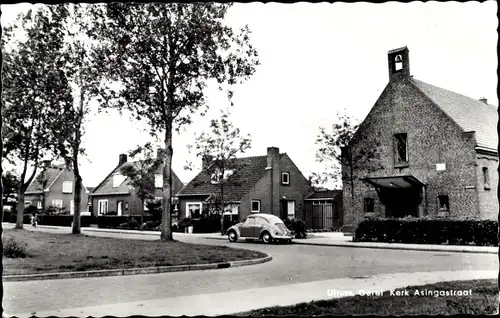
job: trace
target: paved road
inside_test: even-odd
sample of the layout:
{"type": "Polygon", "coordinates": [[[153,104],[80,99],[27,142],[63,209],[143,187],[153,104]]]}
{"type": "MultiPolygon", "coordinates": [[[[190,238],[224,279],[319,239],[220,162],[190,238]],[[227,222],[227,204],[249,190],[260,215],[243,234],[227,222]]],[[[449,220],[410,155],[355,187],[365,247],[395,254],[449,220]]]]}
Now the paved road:
{"type": "MultiPolygon", "coordinates": [[[[443,271],[478,270],[498,270],[497,255],[458,253],[410,251],[295,245],[266,245],[259,243],[234,243],[191,236],[180,235],[175,238],[183,241],[204,244],[233,246],[261,251],[273,256],[273,261],[253,266],[217,270],[182,272],[148,275],[104,277],[61,280],[19,282],[5,283],[4,309],[9,314],[20,313],[50,311],[61,309],[142,301],[191,295],[209,294],[236,291],[344,278],[357,278],[361,279],[380,274],[443,271]]],[[[93,235],[117,237],[131,237],[145,239],[157,239],[153,236],[92,232],[93,235]]]]}

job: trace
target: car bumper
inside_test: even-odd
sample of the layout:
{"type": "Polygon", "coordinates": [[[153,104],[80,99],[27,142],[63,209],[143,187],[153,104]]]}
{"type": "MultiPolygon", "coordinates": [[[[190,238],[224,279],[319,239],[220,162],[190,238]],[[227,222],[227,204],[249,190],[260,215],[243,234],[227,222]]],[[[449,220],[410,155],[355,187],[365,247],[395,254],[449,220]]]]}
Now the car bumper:
{"type": "Polygon", "coordinates": [[[294,236],[290,235],[275,235],[274,234],[273,239],[280,240],[290,240],[294,238],[294,236]]]}

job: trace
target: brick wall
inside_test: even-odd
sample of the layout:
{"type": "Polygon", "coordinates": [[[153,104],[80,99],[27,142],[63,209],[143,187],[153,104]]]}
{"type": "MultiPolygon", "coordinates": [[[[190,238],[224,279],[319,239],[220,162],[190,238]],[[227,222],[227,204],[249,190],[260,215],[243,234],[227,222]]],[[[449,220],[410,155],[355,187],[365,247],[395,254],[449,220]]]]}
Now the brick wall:
{"type": "MultiPolygon", "coordinates": [[[[427,213],[432,216],[436,216],[438,207],[437,196],[445,194],[449,196],[450,216],[459,218],[464,217],[477,217],[479,213],[477,192],[473,189],[465,189],[476,184],[476,170],[475,137],[473,133],[464,134],[458,126],[415,86],[411,83],[409,78],[400,78],[389,83],[360,127],[358,133],[368,137],[365,141],[352,145],[354,151],[369,147],[377,138],[380,143],[379,152],[383,169],[370,173],[362,169],[356,172],[361,176],[387,176],[411,174],[427,185],[426,193],[427,199],[427,213]],[[393,137],[397,133],[407,133],[409,167],[401,169],[394,168],[393,137]],[[446,163],[446,171],[436,171],[437,163],[446,163]]],[[[347,182],[343,181],[344,225],[356,225],[363,219],[363,197],[371,197],[375,199],[375,212],[379,215],[385,215],[385,208],[381,204],[373,187],[367,185],[358,179],[355,183],[354,196],[354,202],[351,198],[351,191],[350,186],[347,182]]]]}
{"type": "Polygon", "coordinates": [[[286,200],[291,200],[295,201],[295,205],[296,209],[295,217],[300,219],[305,220],[305,208],[304,199],[312,192],[308,181],[303,175],[287,154],[283,154],[281,158],[280,166],[281,172],[289,172],[290,181],[290,185],[286,185],[280,184],[280,190],[279,197],[281,198],[285,197],[286,200]]]}
{"type": "Polygon", "coordinates": [[[477,154],[477,190],[479,201],[479,205],[480,217],[483,219],[488,219],[495,220],[498,218],[499,204],[497,196],[498,184],[498,157],[496,156],[484,154],[477,154]],[[489,182],[489,187],[484,183],[483,170],[486,166],[488,170],[489,182]]]}
{"type": "Polygon", "coordinates": [[[271,201],[271,177],[272,175],[270,170],[250,189],[250,191],[240,199],[239,217],[241,221],[242,220],[251,213],[251,200],[260,200],[260,209],[261,213],[266,213],[273,214],[279,216],[279,211],[273,211],[271,201]]]}

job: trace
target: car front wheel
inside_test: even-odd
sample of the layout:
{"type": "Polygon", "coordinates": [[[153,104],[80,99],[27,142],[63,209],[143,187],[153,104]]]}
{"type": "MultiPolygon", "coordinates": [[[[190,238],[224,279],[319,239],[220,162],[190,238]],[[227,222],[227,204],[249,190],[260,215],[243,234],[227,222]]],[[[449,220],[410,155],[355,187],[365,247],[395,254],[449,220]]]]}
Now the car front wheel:
{"type": "Polygon", "coordinates": [[[268,244],[272,242],[272,238],[269,232],[264,232],[262,235],[262,239],[263,243],[268,244]]]}
{"type": "Polygon", "coordinates": [[[235,231],[233,230],[232,230],[228,232],[228,238],[230,242],[236,242],[237,240],[237,235],[235,231]]]}

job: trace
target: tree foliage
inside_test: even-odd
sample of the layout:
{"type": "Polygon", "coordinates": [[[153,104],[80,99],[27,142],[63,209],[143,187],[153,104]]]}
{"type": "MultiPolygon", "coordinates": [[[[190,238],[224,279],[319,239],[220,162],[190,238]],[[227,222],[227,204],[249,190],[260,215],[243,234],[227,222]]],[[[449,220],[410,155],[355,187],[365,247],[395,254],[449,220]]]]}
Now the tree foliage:
{"type": "Polygon", "coordinates": [[[224,193],[226,184],[230,183],[234,185],[242,182],[241,178],[240,171],[245,168],[244,163],[240,160],[236,160],[237,156],[246,152],[251,146],[251,138],[250,134],[244,135],[241,134],[240,129],[233,126],[229,119],[229,113],[226,111],[221,111],[220,118],[211,120],[210,128],[210,132],[204,132],[197,137],[195,147],[197,157],[213,159],[211,166],[213,170],[210,182],[218,185],[218,192],[212,194],[212,198],[216,206],[220,204],[219,209],[221,216],[221,233],[223,233],[223,212],[227,202],[224,193]]]}
{"type": "Polygon", "coordinates": [[[91,54],[92,43],[87,35],[90,20],[86,16],[91,13],[91,5],[73,4],[68,3],[60,6],[67,11],[67,17],[64,22],[65,43],[61,53],[64,57],[64,62],[61,66],[65,73],[71,86],[74,99],[72,106],[60,110],[61,120],[55,123],[59,125],[56,129],[61,131],[56,141],[58,149],[67,166],[73,171],[75,179],[74,186],[74,216],[72,234],[81,234],[80,224],[81,196],[83,182],[79,167],[80,156],[86,155],[81,143],[85,132],[85,125],[91,112],[90,102],[95,95],[101,79],[101,75],[91,54]]]}
{"type": "Polygon", "coordinates": [[[146,143],[145,145],[139,146],[135,149],[130,151],[129,154],[131,158],[135,158],[141,156],[142,158],[132,163],[123,165],[120,171],[122,174],[130,179],[130,184],[136,192],[137,196],[141,201],[143,207],[144,203],[155,199],[155,177],[162,164],[162,159],[161,157],[162,153],[159,148],[156,154],[151,143],[146,143]]]}
{"type": "Polygon", "coordinates": [[[378,148],[380,145],[378,136],[372,136],[368,141],[368,137],[357,133],[359,125],[355,123],[351,117],[338,113],[338,122],[333,123],[329,130],[323,127],[318,128],[320,131],[317,137],[316,143],[318,147],[316,154],[317,161],[325,164],[325,172],[322,174],[317,173],[313,174],[312,181],[317,184],[325,183],[328,180],[333,180],[350,184],[352,193],[354,193],[354,180],[365,176],[367,171],[374,171],[382,168],[378,148]],[[363,142],[364,147],[352,147],[363,142]]]}
{"type": "MultiPolygon", "coordinates": [[[[101,86],[98,92],[102,106],[130,110],[137,120],[146,120],[150,125],[152,135],[164,134],[165,152],[163,167],[163,202],[170,202],[172,195],[172,184],[171,165],[173,153],[172,142],[172,132],[175,124],[178,130],[182,125],[191,123],[191,113],[198,111],[205,112],[208,106],[204,90],[209,83],[218,83],[220,88],[226,90],[229,100],[233,95],[232,86],[248,78],[253,74],[258,63],[257,52],[252,46],[249,38],[250,30],[245,26],[237,32],[224,24],[224,19],[231,4],[205,3],[111,3],[97,7],[93,11],[94,23],[89,35],[101,44],[93,52],[100,63],[98,67],[113,83],[101,86]]],[[[165,203],[162,214],[161,240],[172,240],[170,210],[170,205],[165,203]]]]}
{"type": "Polygon", "coordinates": [[[71,107],[73,100],[68,80],[61,66],[64,64],[64,56],[60,54],[64,44],[63,20],[67,18],[67,12],[59,5],[37,8],[19,16],[14,26],[7,26],[3,28],[4,34],[2,38],[3,63],[2,78],[3,82],[2,133],[6,151],[1,158],[17,163],[21,168],[20,182],[17,211],[17,228],[23,228],[24,194],[28,186],[32,181],[40,164],[41,159],[47,156],[57,156],[58,152],[54,140],[62,133],[57,128],[61,119],[60,111],[71,107]],[[13,34],[17,32],[24,32],[25,40],[15,40],[13,34]]]}

